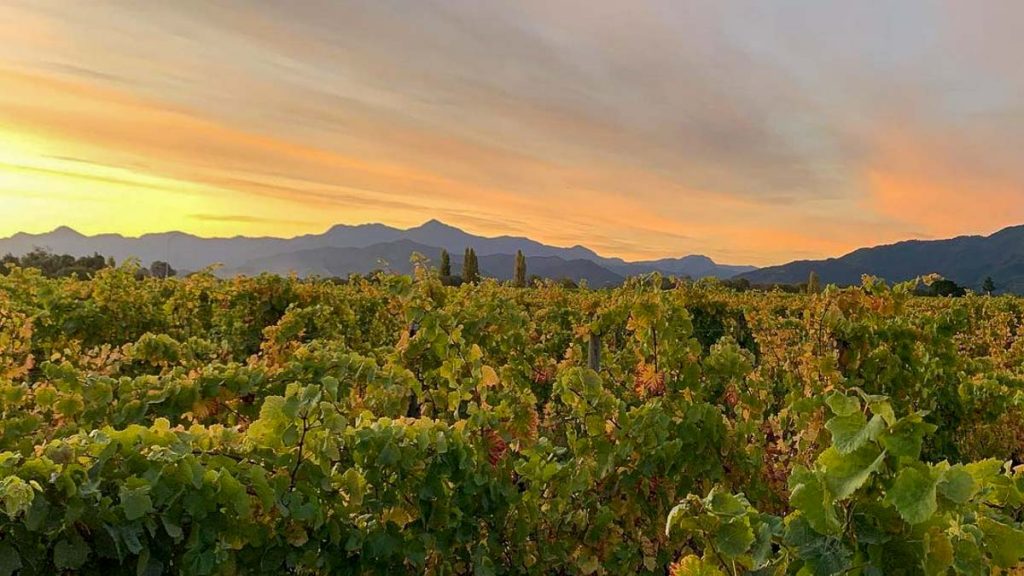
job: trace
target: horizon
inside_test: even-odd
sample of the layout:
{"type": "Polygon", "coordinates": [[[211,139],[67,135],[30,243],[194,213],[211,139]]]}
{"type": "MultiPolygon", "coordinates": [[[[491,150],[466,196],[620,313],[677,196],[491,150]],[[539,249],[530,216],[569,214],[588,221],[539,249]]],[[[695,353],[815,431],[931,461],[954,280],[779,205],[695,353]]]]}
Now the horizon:
{"type": "MultiPolygon", "coordinates": [[[[416,225],[407,227],[398,227],[379,222],[368,222],[353,224],[333,224],[319,232],[304,233],[288,236],[253,236],[242,234],[238,234],[230,236],[206,236],[178,230],[166,230],[147,232],[136,235],[129,235],[113,232],[85,233],[72,226],[63,224],[52,229],[37,233],[20,231],[11,235],[0,237],[0,241],[11,239],[20,235],[43,236],[60,232],[65,230],[85,237],[116,236],[127,240],[138,239],[148,236],[170,234],[183,234],[206,240],[255,239],[272,239],[291,240],[307,236],[317,236],[324,235],[339,227],[345,227],[354,228],[359,227],[380,226],[387,227],[402,231],[409,231],[421,228],[431,224],[437,224],[445,227],[452,228],[464,233],[489,239],[512,238],[520,238],[532,241],[538,240],[519,234],[511,234],[493,235],[481,234],[455,226],[436,218],[431,218],[416,225]]],[[[562,249],[571,249],[580,248],[589,250],[603,258],[617,258],[600,253],[583,244],[573,245],[549,245],[549,246],[562,249]]],[[[666,258],[706,257],[702,254],[681,254],[677,256],[669,256],[666,258]]],[[[716,262],[716,264],[735,264],[728,262],[716,262]]],[[[632,260],[624,259],[627,263],[632,260]]],[[[746,264],[736,264],[742,266],[746,264]]]]}
{"type": "MultiPolygon", "coordinates": [[[[520,238],[531,241],[539,241],[534,238],[519,234],[487,235],[453,225],[437,218],[431,218],[414,226],[404,227],[393,226],[380,222],[368,222],[353,224],[338,223],[330,225],[318,232],[305,233],[288,236],[275,236],[271,235],[255,236],[240,234],[229,236],[206,236],[178,230],[166,230],[147,232],[135,235],[112,232],[86,233],[72,226],[64,224],[52,229],[37,233],[20,231],[6,236],[0,236],[0,241],[11,239],[19,235],[44,236],[66,230],[85,237],[116,236],[128,240],[138,239],[148,236],[171,234],[183,234],[206,240],[257,239],[270,239],[291,240],[308,236],[322,236],[339,227],[347,227],[351,228],[377,226],[381,226],[403,231],[409,231],[435,224],[454,229],[467,234],[489,239],[512,238],[520,238]]],[[[633,259],[602,253],[584,244],[563,245],[541,243],[558,249],[571,249],[580,248],[588,250],[603,258],[619,258],[626,263],[692,257],[709,257],[716,265],[737,266],[752,266],[756,268],[769,268],[804,261],[809,259],[797,259],[759,265],[737,262],[717,260],[705,254],[691,253],[672,255],[655,258],[633,259]]],[[[908,238],[886,243],[864,245],[844,253],[825,256],[814,260],[828,260],[840,258],[862,249],[876,248],[909,242],[922,242],[951,240],[967,237],[987,237],[1011,228],[1024,227],[1024,223],[1008,226],[983,234],[961,234],[939,238],[908,238]]]]}
{"type": "Polygon", "coordinates": [[[236,1],[221,3],[75,3],[41,0],[0,5],[0,83],[0,236],[43,232],[65,225],[85,234],[116,233],[129,237],[175,231],[203,237],[290,237],[321,233],[333,225],[372,222],[405,229],[434,218],[480,236],[523,236],[553,246],[584,246],[602,255],[631,261],[704,255],[720,263],[763,266],[839,256],[863,247],[991,233],[1024,222],[1024,169],[1014,152],[1024,148],[1024,75],[1014,58],[1024,47],[1014,24],[1024,19],[1024,4],[997,1],[978,6],[917,0],[884,7],[837,2],[724,5],[709,0],[581,3],[574,0],[483,5],[460,1],[308,2],[288,7],[236,1]]]}

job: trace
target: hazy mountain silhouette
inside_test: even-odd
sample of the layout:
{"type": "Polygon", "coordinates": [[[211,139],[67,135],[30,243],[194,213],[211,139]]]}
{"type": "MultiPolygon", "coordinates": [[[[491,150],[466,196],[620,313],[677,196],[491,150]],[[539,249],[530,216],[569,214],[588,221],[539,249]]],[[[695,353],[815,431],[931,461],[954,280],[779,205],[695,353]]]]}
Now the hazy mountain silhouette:
{"type": "Polygon", "coordinates": [[[739,275],[757,284],[785,284],[805,282],[812,270],[818,274],[821,282],[842,285],[860,284],[862,274],[878,276],[892,282],[904,281],[932,273],[937,273],[963,286],[979,291],[984,278],[991,276],[999,291],[1024,292],[1024,226],[1013,226],[987,236],[962,236],[950,239],[929,241],[913,240],[856,250],[842,257],[816,261],[802,260],[779,266],[766,267],[739,275]]]}
{"type": "MultiPolygon", "coordinates": [[[[298,273],[302,275],[315,275],[327,277],[369,273],[378,270],[387,270],[408,275],[412,270],[411,257],[415,252],[425,256],[433,263],[437,263],[440,249],[405,239],[355,248],[326,247],[291,252],[252,260],[240,267],[221,271],[222,275],[246,274],[250,275],[262,272],[281,274],[298,273]]],[[[624,278],[590,260],[580,259],[567,260],[557,256],[526,256],[529,274],[552,279],[570,279],[577,282],[584,280],[590,285],[597,287],[619,284],[624,278]]],[[[514,255],[504,254],[491,254],[478,257],[482,276],[506,280],[511,279],[514,266],[514,255]]],[[[451,254],[452,272],[458,276],[462,265],[462,253],[451,254]]]]}
{"type": "Polygon", "coordinates": [[[620,259],[604,259],[602,263],[607,268],[623,276],[631,276],[647,273],[654,269],[667,274],[681,277],[688,276],[692,278],[714,277],[719,278],[729,278],[738,274],[754,270],[753,266],[742,266],[718,264],[708,257],[701,255],[692,255],[679,258],[668,258],[656,260],[631,262],[626,262],[620,259]]]}
{"type": "Polygon", "coordinates": [[[600,286],[618,283],[626,276],[655,272],[678,276],[727,278],[754,267],[718,265],[703,255],[643,262],[627,262],[617,258],[605,258],[582,246],[565,247],[549,246],[526,237],[510,236],[486,237],[474,235],[436,220],[430,220],[422,225],[404,230],[380,224],[337,225],[323,233],[287,238],[258,237],[204,238],[179,232],[148,234],[136,238],[113,234],[86,236],[64,226],[46,234],[20,233],[0,241],[0,254],[22,255],[39,246],[56,253],[81,256],[99,253],[121,261],[130,257],[137,258],[145,264],[157,260],[169,262],[179,270],[198,270],[213,264],[223,264],[224,274],[269,272],[305,275],[344,276],[352,273],[364,273],[380,268],[380,260],[387,261],[391,270],[404,273],[410,271],[409,256],[418,251],[435,261],[442,247],[450,252],[454,263],[459,263],[464,249],[472,246],[479,258],[483,275],[505,279],[511,276],[514,253],[520,249],[528,257],[528,274],[551,278],[586,279],[591,285],[600,286]]]}

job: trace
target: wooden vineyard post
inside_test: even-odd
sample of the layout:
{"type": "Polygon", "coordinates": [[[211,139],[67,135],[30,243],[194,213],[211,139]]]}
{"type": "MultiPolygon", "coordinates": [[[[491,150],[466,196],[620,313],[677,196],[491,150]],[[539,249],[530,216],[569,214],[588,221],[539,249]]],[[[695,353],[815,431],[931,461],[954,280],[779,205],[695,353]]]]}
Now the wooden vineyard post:
{"type": "Polygon", "coordinates": [[[588,367],[596,372],[600,371],[601,342],[599,334],[591,333],[589,337],[588,352],[588,367]]]}

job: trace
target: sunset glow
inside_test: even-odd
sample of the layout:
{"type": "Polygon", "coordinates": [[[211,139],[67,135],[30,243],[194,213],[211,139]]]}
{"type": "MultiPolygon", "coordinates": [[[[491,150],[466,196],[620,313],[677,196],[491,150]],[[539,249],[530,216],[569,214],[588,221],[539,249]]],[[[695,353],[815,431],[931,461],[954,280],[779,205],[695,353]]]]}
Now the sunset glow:
{"type": "Polygon", "coordinates": [[[717,261],[758,265],[839,255],[855,248],[904,239],[984,233],[1024,221],[1024,76],[1016,56],[1024,49],[1016,24],[1024,20],[1024,4],[907,1],[883,10],[856,2],[815,3],[621,2],[306,1],[298,3],[210,2],[79,2],[16,0],[0,9],[0,236],[70,226],[84,233],[182,231],[205,235],[295,235],[321,231],[336,223],[380,222],[408,228],[434,217],[480,235],[518,234],[557,245],[585,244],[603,255],[636,259],[706,253],[717,261]]]}

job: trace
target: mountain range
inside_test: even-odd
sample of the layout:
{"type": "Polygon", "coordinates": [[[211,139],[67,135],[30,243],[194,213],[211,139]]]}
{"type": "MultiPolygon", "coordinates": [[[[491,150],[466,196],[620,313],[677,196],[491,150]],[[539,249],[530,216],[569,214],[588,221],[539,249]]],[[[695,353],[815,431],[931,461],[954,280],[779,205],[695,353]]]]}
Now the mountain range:
{"type": "Polygon", "coordinates": [[[860,249],[840,257],[817,260],[804,260],[763,268],[723,265],[701,255],[633,262],[601,256],[585,246],[557,247],[519,236],[480,237],[433,219],[419,226],[405,230],[380,224],[336,225],[325,232],[289,238],[259,237],[206,238],[178,232],[148,234],[135,238],[116,234],[84,235],[66,226],[44,234],[19,233],[0,241],[0,254],[21,255],[40,247],[55,253],[85,256],[96,253],[122,260],[133,256],[146,264],[160,259],[180,270],[197,270],[220,263],[219,275],[271,273],[346,277],[353,273],[364,274],[384,267],[402,274],[411,271],[410,257],[417,252],[436,262],[442,248],[450,253],[454,272],[460,271],[463,250],[471,246],[477,254],[482,275],[504,280],[511,278],[515,252],[520,249],[527,257],[528,274],[553,279],[585,280],[591,286],[612,286],[631,276],[655,272],[672,276],[698,278],[708,277],[745,279],[756,285],[805,283],[813,270],[823,284],[858,285],[863,274],[871,274],[895,283],[935,272],[963,286],[979,290],[985,278],[992,277],[999,292],[1024,293],[1024,226],[1009,227],[988,236],[964,236],[941,240],[913,240],[860,249]]]}
{"type": "Polygon", "coordinates": [[[992,277],[998,292],[1024,293],[1024,225],[1006,228],[988,236],[963,236],[942,240],[910,240],[887,245],[859,249],[841,257],[822,260],[801,260],[778,266],[765,267],[737,275],[755,284],[793,284],[807,281],[810,273],[816,271],[822,284],[852,285],[860,283],[863,273],[877,276],[892,282],[898,282],[933,273],[937,273],[965,287],[979,291],[986,277],[992,277]]]}
{"type": "Polygon", "coordinates": [[[36,248],[44,248],[55,253],[83,256],[97,253],[117,259],[137,258],[144,263],[162,260],[181,270],[198,270],[214,264],[222,264],[218,273],[225,276],[266,272],[343,277],[353,273],[365,273],[384,267],[403,274],[410,271],[412,253],[420,253],[436,262],[442,248],[450,252],[454,271],[460,270],[463,250],[471,246],[477,254],[481,274],[505,280],[512,276],[514,255],[518,249],[526,255],[528,274],[555,279],[585,280],[590,286],[607,286],[621,283],[628,276],[656,272],[676,276],[728,278],[755,269],[750,266],[720,265],[705,256],[696,255],[647,261],[630,262],[617,258],[606,258],[583,246],[561,247],[547,245],[525,237],[513,236],[486,237],[474,235],[436,220],[431,220],[418,227],[401,229],[380,224],[336,225],[324,233],[287,238],[259,237],[205,238],[179,232],[147,234],[136,238],[116,234],[84,235],[66,226],[44,234],[19,233],[0,241],[0,254],[22,255],[36,248]]]}

